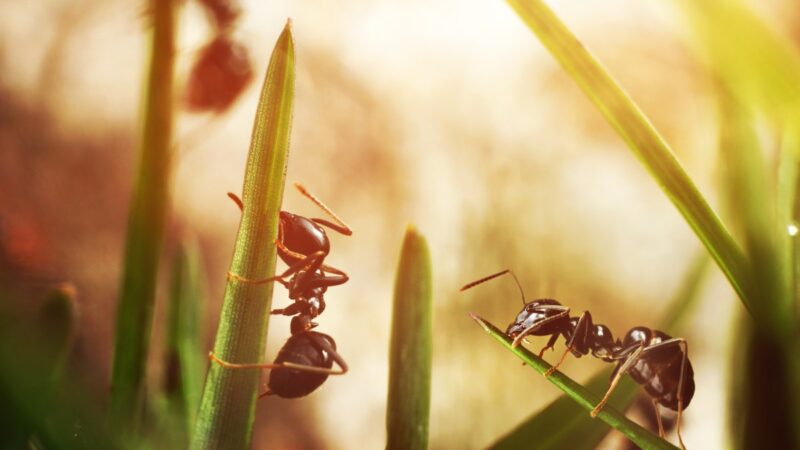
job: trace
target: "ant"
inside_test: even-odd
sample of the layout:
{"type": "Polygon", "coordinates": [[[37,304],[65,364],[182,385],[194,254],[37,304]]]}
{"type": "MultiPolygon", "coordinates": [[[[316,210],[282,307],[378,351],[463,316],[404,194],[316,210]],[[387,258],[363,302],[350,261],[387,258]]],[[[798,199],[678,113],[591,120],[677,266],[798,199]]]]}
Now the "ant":
{"type": "Polygon", "coordinates": [[[267,389],[259,398],[270,395],[276,395],[283,398],[296,398],[306,396],[323,384],[329,375],[343,375],[349,370],[345,360],[336,352],[336,344],[333,338],[327,334],[311,331],[306,328],[308,322],[299,316],[292,317],[291,327],[292,335],[280,350],[273,363],[259,364],[239,364],[223,361],[210,352],[209,359],[226,368],[233,369],[271,369],[267,389]],[[339,366],[339,370],[332,369],[334,361],[339,366]]]}
{"type": "Polygon", "coordinates": [[[552,349],[559,336],[563,336],[567,347],[558,362],[544,374],[548,378],[562,363],[570,352],[577,358],[589,354],[604,361],[617,364],[611,376],[610,386],[602,399],[591,412],[591,417],[596,417],[606,403],[622,376],[627,372],[650,396],[658,418],[659,434],[663,439],[665,434],[658,408],[658,404],[677,412],[677,432],[681,447],[685,449],[680,432],[680,420],[683,409],[687,407],[695,391],[692,366],[688,359],[688,348],[685,339],[672,337],[663,332],[641,326],[635,327],[628,331],[622,340],[615,339],[607,326],[593,323],[591,314],[586,310],[578,317],[569,317],[570,309],[553,299],[539,299],[527,302],[519,280],[511,270],[507,269],[466,284],[460,289],[463,291],[505,274],[511,274],[519,289],[524,307],[506,330],[506,335],[513,339],[512,347],[518,347],[527,336],[551,336],[538,355],[540,359],[547,349],[552,349]]]}
{"type": "MultiPolygon", "coordinates": [[[[299,317],[306,322],[306,331],[317,325],[310,321],[325,310],[324,294],[328,287],[344,284],[350,279],[346,273],[336,268],[323,264],[330,251],[330,242],[322,225],[347,236],[352,235],[352,230],[329,208],[300,184],[295,182],[296,188],[331,217],[335,223],[319,218],[309,218],[284,211],[280,211],[278,238],[275,242],[279,257],[290,267],[279,276],[258,280],[249,280],[229,272],[228,277],[244,282],[258,284],[276,281],[288,289],[290,298],[296,302],[286,308],[272,310],[270,314],[280,314],[299,317]],[[291,276],[289,280],[284,279],[291,276]]],[[[243,211],[243,203],[234,193],[227,194],[243,211]]]]}

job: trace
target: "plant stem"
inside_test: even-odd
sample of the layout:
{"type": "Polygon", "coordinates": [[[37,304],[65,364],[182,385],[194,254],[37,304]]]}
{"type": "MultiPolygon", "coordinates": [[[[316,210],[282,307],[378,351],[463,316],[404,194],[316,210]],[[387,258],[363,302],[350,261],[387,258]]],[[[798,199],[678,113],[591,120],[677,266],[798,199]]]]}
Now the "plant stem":
{"type": "Polygon", "coordinates": [[[143,125],[140,143],[140,160],[131,204],[127,235],[124,266],[117,315],[110,412],[112,429],[133,433],[137,429],[143,405],[146,365],[152,321],[156,281],[169,199],[172,158],[171,142],[173,123],[173,74],[177,10],[179,2],[172,0],[152,0],[149,7],[152,12],[151,58],[145,93],[143,125]]]}

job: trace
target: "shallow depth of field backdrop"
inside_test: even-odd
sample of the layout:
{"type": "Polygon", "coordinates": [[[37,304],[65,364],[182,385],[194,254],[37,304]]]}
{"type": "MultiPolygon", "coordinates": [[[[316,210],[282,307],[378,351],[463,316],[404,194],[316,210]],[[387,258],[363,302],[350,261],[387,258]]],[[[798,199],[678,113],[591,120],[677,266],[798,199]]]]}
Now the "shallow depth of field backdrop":
{"type": "MultiPolygon", "coordinates": [[[[504,327],[520,309],[518,294],[510,278],[459,294],[462,284],[505,267],[515,269],[529,298],[554,297],[578,312],[587,309],[617,335],[636,325],[656,325],[702,245],[632,153],[504,1],[316,1],[311,2],[245,1],[236,36],[247,45],[254,63],[254,81],[231,110],[217,116],[181,113],[177,120],[172,203],[163,261],[168,261],[179,235],[194,234],[200,242],[206,278],[205,339],[210,349],[240,213],[225,192],[239,192],[257,97],[269,53],[288,16],[293,18],[297,66],[296,99],[287,182],[303,182],[356,230],[351,238],[333,235],[330,263],[347,271],[352,281],[329,291],[319,329],[334,336],[352,371],[329,381],[309,397],[291,401],[273,398],[259,401],[253,448],[379,448],[384,445],[388,339],[393,277],[405,224],[413,221],[429,240],[434,272],[434,349],[431,448],[482,448],[562,393],[492,342],[466,315],[471,310],[504,327]]],[[[0,1],[0,266],[34,294],[61,280],[76,285],[80,319],[72,360],[91,374],[95,402],[106,402],[112,356],[114,316],[136,147],[136,134],[145,66],[144,8],[140,2],[86,0],[74,1],[16,2],[0,1]]],[[[718,118],[714,81],[689,45],[687,26],[672,2],[619,0],[596,2],[552,0],[549,4],[624,86],[661,131],[710,203],[725,216],[726,206],[719,191],[718,118]]],[[[731,326],[743,307],[715,265],[704,283],[702,302],[682,334],[689,342],[698,391],[684,416],[684,439],[690,449],[724,447],[731,326]]],[[[195,3],[181,12],[177,76],[182,80],[209,31],[195,3]]],[[[774,31],[797,43],[800,10],[789,1],[751,2],[756,14],[774,31]]],[[[160,281],[151,349],[151,387],[160,383],[158,343],[164,340],[164,283],[160,281]]],[[[561,369],[578,381],[587,379],[607,364],[589,357],[568,360],[561,369]]],[[[274,317],[271,322],[266,358],[272,359],[289,334],[288,318],[274,317]]],[[[294,190],[287,187],[283,209],[311,216],[322,214],[294,190]]],[[[274,307],[288,304],[284,289],[276,289],[274,307]]],[[[617,432],[603,445],[616,445],[617,432]]]]}

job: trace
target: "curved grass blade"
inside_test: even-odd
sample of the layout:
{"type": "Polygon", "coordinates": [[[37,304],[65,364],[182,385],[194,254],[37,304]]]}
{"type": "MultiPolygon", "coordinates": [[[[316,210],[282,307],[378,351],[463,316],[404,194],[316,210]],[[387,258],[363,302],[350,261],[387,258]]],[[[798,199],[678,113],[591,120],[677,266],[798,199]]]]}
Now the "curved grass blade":
{"type": "MultiPolygon", "coordinates": [[[[610,405],[606,405],[596,417],[621,432],[642,449],[649,449],[674,450],[678,448],[635,423],[626,418],[625,415],[610,405]]],[[[541,374],[545,373],[552,366],[545,361],[532,353],[522,346],[512,349],[512,340],[493,325],[478,316],[471,313],[471,317],[488,333],[519,358],[526,364],[541,374]]],[[[547,380],[554,384],[560,389],[585,411],[586,416],[589,417],[589,413],[599,402],[602,396],[596,395],[559,371],[555,371],[547,380]]]]}
{"type": "Polygon", "coordinates": [[[430,256],[426,240],[413,226],[408,226],[403,242],[395,285],[390,348],[389,385],[386,424],[387,428],[387,449],[398,449],[421,450],[427,448],[430,401],[432,361],[432,286],[430,256]]]}
{"type": "MultiPolygon", "coordinates": [[[[533,442],[539,450],[555,450],[568,448],[573,450],[594,449],[609,432],[609,427],[604,422],[592,419],[573,399],[566,395],[562,395],[543,409],[526,419],[490,447],[495,450],[531,447],[533,442]]],[[[699,298],[700,289],[710,261],[707,255],[702,254],[696,260],[689,270],[680,288],[670,303],[670,307],[661,323],[660,328],[671,334],[679,328],[699,298]]],[[[640,391],[640,387],[629,377],[623,377],[608,404],[618,410],[625,411],[632,405],[640,391]]],[[[585,385],[590,392],[604,392],[608,387],[612,369],[601,371],[590,379],[585,385]]]]}
{"type": "Polygon", "coordinates": [[[138,427],[144,402],[146,365],[153,315],[156,281],[169,200],[172,153],[171,142],[173,123],[173,75],[177,11],[179,2],[171,0],[149,2],[153,22],[150,65],[147,81],[142,133],[140,143],[140,159],[132,201],[127,234],[124,266],[117,315],[110,409],[112,428],[133,436],[138,427]]]}
{"type": "MultiPolygon", "coordinates": [[[[275,241],[278,230],[278,220],[284,188],[293,106],[293,96],[295,75],[293,39],[290,20],[277,41],[268,67],[257,110],[244,181],[243,198],[244,210],[234,249],[230,272],[245,279],[255,280],[267,278],[275,273],[276,257],[275,241]]],[[[226,369],[213,363],[209,370],[192,439],[192,449],[244,449],[250,446],[260,371],[226,369]]],[[[222,313],[213,352],[224,360],[237,363],[259,362],[263,356],[273,289],[273,283],[256,284],[239,281],[229,277],[226,287],[222,313]]]]}
{"type": "Polygon", "coordinates": [[[740,1],[720,0],[675,0],[676,4],[684,11],[694,35],[691,43],[699,46],[714,72],[739,99],[755,106],[771,117],[780,125],[790,125],[797,120],[800,103],[800,55],[792,43],[778,35],[764,23],[740,1]]]}
{"type": "Polygon", "coordinates": [[[645,166],[683,216],[728,279],[742,301],[754,317],[760,318],[763,307],[755,301],[751,269],[742,251],[683,169],[666,142],[638,107],[613,78],[547,6],[541,0],[507,0],[517,13],[595,105],[645,166]]]}

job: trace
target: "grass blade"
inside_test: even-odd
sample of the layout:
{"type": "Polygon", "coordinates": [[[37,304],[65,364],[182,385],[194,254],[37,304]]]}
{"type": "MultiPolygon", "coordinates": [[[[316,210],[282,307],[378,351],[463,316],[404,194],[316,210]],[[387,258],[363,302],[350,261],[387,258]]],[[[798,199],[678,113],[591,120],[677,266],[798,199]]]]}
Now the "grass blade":
{"type": "MultiPolygon", "coordinates": [[[[621,432],[642,449],[678,449],[676,447],[626,418],[625,415],[610,405],[606,405],[597,417],[605,423],[621,432]]],[[[472,318],[488,333],[519,358],[526,364],[542,375],[552,366],[545,361],[532,353],[522,346],[512,349],[512,340],[493,325],[478,316],[471,314],[472,318]]],[[[564,392],[588,414],[602,398],[594,394],[558,370],[546,379],[555,385],[564,392]]]]}
{"type": "Polygon", "coordinates": [[[508,0],[511,6],[590,99],[645,166],[686,220],[728,279],[740,298],[753,315],[758,317],[761,308],[754,300],[752,276],[749,264],[740,248],[685,172],[665,141],[642,112],[612,77],[545,4],[539,0],[508,0]]]}
{"type": "Polygon", "coordinates": [[[169,199],[172,158],[171,142],[173,123],[173,72],[178,1],[173,0],[154,0],[149,3],[153,21],[150,65],[147,81],[139,164],[132,201],[127,234],[124,266],[117,314],[110,411],[112,428],[131,433],[138,427],[144,400],[145,369],[152,323],[156,281],[169,199]]]}
{"type": "MultiPolygon", "coordinates": [[[[522,422],[507,434],[488,448],[495,450],[512,450],[531,447],[535,444],[536,450],[558,450],[562,449],[581,450],[593,450],[611,429],[602,421],[592,419],[573,399],[566,395],[562,395],[543,409],[522,422]]],[[[614,395],[607,405],[619,411],[626,411],[639,394],[639,386],[629,377],[624,377],[615,390],[614,395]]],[[[585,386],[589,392],[603,392],[608,386],[611,370],[603,370],[588,381],[585,386]]]]}
{"type": "MultiPolygon", "coordinates": [[[[569,448],[573,450],[594,449],[609,431],[608,425],[601,421],[592,419],[573,399],[566,395],[562,395],[543,409],[526,419],[490,447],[495,450],[525,448],[535,442],[536,448],[540,450],[569,448]]],[[[690,268],[680,288],[670,303],[670,307],[659,328],[674,334],[699,298],[700,289],[710,261],[706,254],[702,254],[690,268]]],[[[617,410],[625,411],[632,405],[640,391],[640,387],[629,377],[624,377],[615,390],[609,404],[617,410]]],[[[587,382],[585,386],[590,392],[604,392],[608,387],[611,369],[601,371],[587,382]]]]}
{"type": "Polygon", "coordinates": [[[182,447],[186,446],[199,404],[202,388],[205,359],[202,344],[201,322],[203,301],[202,290],[202,279],[199,250],[195,240],[184,240],[179,248],[173,265],[168,316],[168,325],[165,358],[165,392],[168,405],[167,409],[170,419],[174,419],[177,430],[173,430],[173,434],[179,437],[182,447]]]}
{"type": "Polygon", "coordinates": [[[695,37],[692,43],[698,45],[717,76],[724,81],[726,87],[735,93],[739,99],[755,106],[775,119],[777,123],[789,125],[796,120],[800,101],[800,56],[792,44],[778,35],[745,7],[744,2],[724,0],[707,0],[700,2],[693,0],[677,0],[676,2],[684,12],[695,37]]]}
{"type": "MultiPolygon", "coordinates": [[[[244,210],[236,241],[230,272],[251,281],[266,278],[275,273],[276,253],[274,242],[277,237],[278,221],[285,181],[293,107],[293,97],[295,73],[294,62],[294,44],[289,20],[274,47],[258,105],[244,180],[243,198],[244,210]]],[[[192,449],[248,449],[251,439],[259,377],[259,371],[225,369],[213,363],[209,369],[192,440],[192,449]]],[[[214,347],[215,354],[222,359],[236,363],[260,362],[264,352],[273,287],[273,283],[259,284],[247,283],[228,278],[221,317],[214,347]]]]}
{"type": "Polygon", "coordinates": [[[430,401],[432,361],[432,288],[430,256],[426,240],[413,226],[408,226],[403,242],[395,285],[389,360],[389,384],[387,414],[387,449],[400,449],[419,450],[427,448],[430,401]]]}

